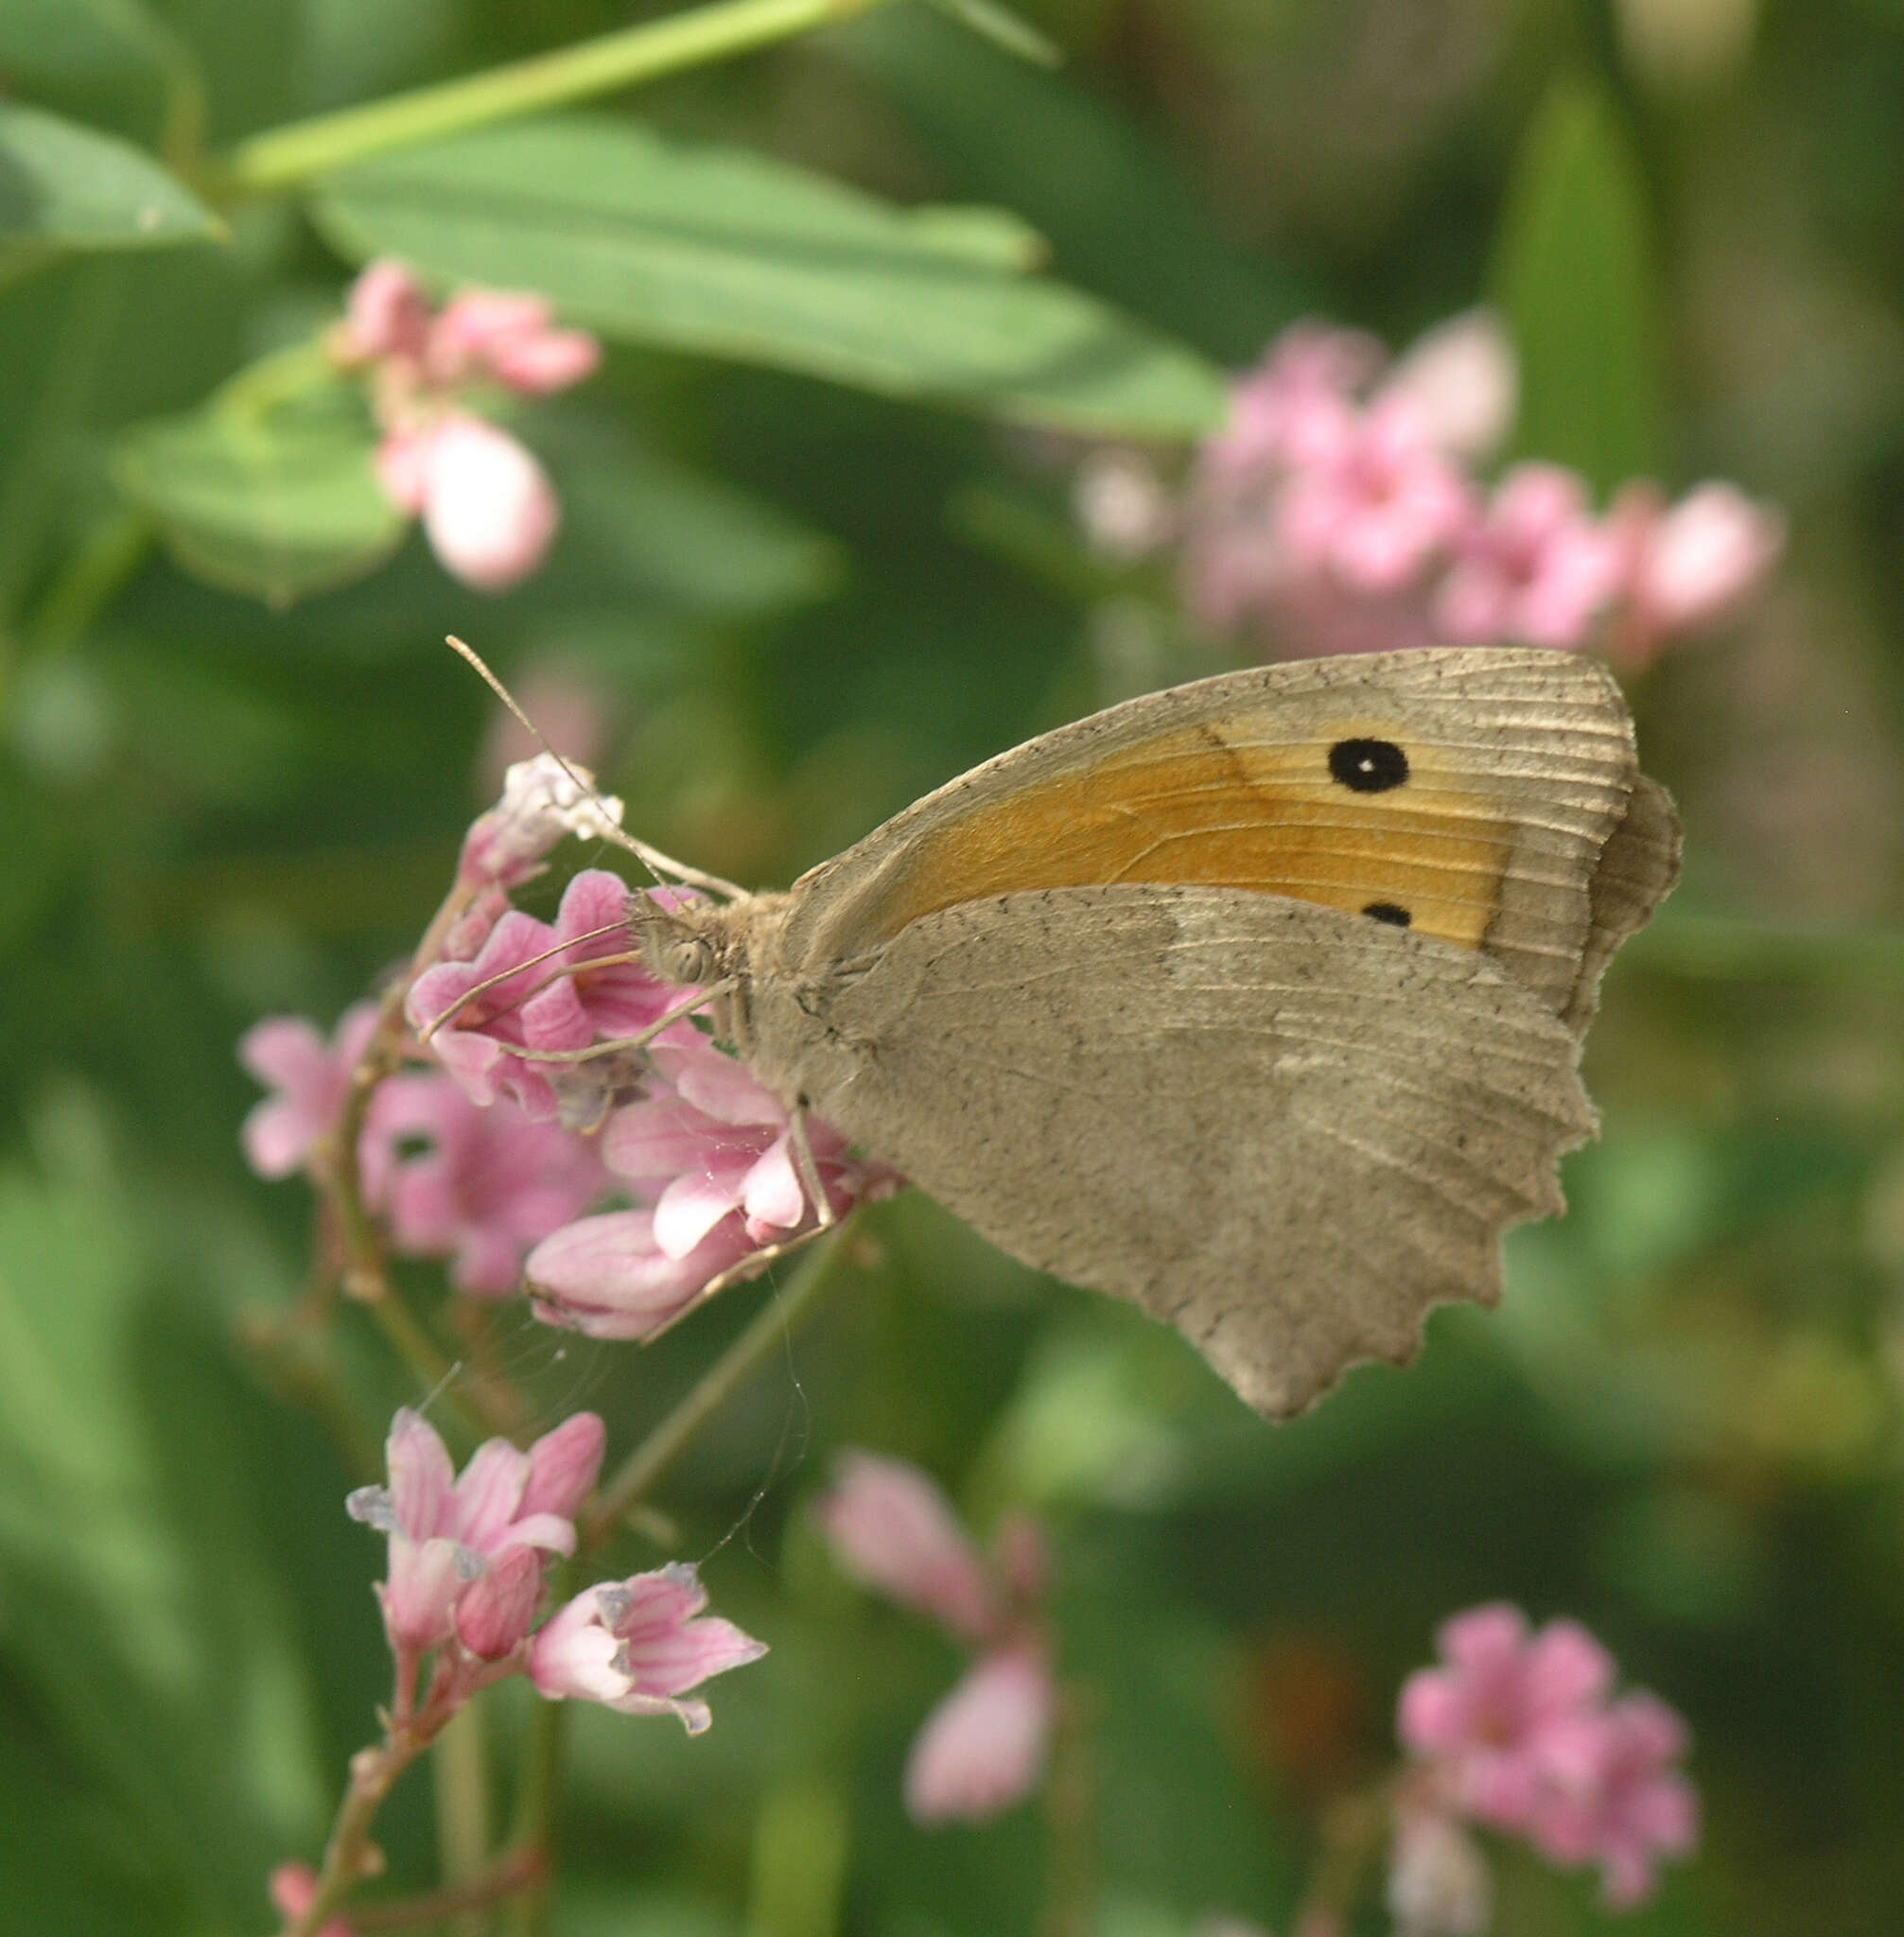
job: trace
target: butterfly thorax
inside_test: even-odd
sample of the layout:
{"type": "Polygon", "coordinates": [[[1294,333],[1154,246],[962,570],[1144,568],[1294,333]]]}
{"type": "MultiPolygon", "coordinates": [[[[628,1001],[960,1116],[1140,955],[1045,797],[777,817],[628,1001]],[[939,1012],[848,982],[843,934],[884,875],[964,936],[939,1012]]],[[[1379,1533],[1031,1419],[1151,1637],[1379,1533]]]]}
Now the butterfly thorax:
{"type": "Polygon", "coordinates": [[[790,898],[783,894],[744,895],[729,902],[670,898],[665,902],[651,894],[636,898],[629,920],[649,971],[669,984],[710,990],[708,1012],[717,1038],[748,1056],[753,1035],[751,1021],[757,965],[783,917],[790,898]]]}

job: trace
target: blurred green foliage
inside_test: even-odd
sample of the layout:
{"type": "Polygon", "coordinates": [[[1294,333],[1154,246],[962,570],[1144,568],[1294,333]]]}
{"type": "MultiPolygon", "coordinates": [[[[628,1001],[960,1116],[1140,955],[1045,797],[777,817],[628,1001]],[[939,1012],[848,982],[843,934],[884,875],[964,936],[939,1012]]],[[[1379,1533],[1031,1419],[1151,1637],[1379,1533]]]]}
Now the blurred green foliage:
{"type": "MultiPolygon", "coordinates": [[[[1129,689],[1212,669],[1168,637],[1133,662],[1096,567],[1068,538],[1066,428],[1181,444],[1218,410],[1215,375],[1308,309],[1403,338],[1486,294],[1505,306],[1526,362],[1522,445],[1611,483],[1643,466],[1679,486],[1721,470],[1793,515],[1786,579],[1746,629],[1665,663],[1634,696],[1649,766],[1679,793],[1689,830],[1687,884],[1616,970],[1588,1059],[1605,1137],[1568,1163],[1569,1217],[1515,1237],[1504,1310],[1442,1315],[1416,1369],[1361,1370],[1309,1419],[1274,1430],[1248,1416],[1176,1339],[1090,1296],[1027,1278],[921,1201],[888,1206],[850,1283],[717,1421],[660,1500],[725,1612],[776,1649],[715,1690],[705,1741],[595,1712],[571,1717],[561,1937],[988,1933],[1034,1927],[1043,1858],[1036,1812],[928,1835],[900,1809],[904,1744],[956,1667],[935,1637],[843,1586],[805,1518],[832,1446],[855,1442],[922,1460],[985,1519],[1030,1503],[1055,1528],[1066,1669],[1097,1686],[1104,1937],[1182,1937],[1217,1910],[1283,1928],[1311,1855],[1322,1788],[1391,1754],[1392,1695],[1449,1611],[1495,1596],[1583,1619],[1693,1722],[1707,1840],[1633,1932],[1891,1937],[1904,1916],[1904,10],[1881,0],[1043,0],[1022,9],[1068,57],[1046,73],[913,4],[619,99],[396,153],[279,198],[236,196],[213,162],[242,135],[625,26],[610,0],[0,0],[0,1928],[46,1933],[261,1931],[270,1864],[312,1857],[385,1683],[371,1537],[341,1513],[405,1388],[366,1325],[308,1348],[286,1325],[306,1261],[308,1201],[242,1170],[236,1036],[272,1010],[332,1018],[415,938],[482,798],[488,697],[438,643],[455,630],[515,681],[585,688],[612,731],[603,777],[661,846],[750,882],[781,882],[962,766],[1129,689]],[[494,601],[456,586],[366,490],[369,428],[350,397],[274,402],[269,374],[333,311],[358,255],[395,246],[444,277],[539,284],[613,341],[600,378],[523,416],[568,511],[549,568],[494,601]]],[[[496,1345],[548,1416],[593,1405],[626,1449],[772,1290],[733,1292],[649,1352],[586,1345],[506,1316],[496,1345]]],[[[1504,1856],[1497,1928],[1515,1937],[1598,1928],[1590,1883],[1504,1856]]],[[[429,1775],[414,1774],[379,1824],[394,1887],[436,1876],[429,1775]]],[[[526,1719],[507,1699],[484,1721],[504,1750],[526,1719]]]]}

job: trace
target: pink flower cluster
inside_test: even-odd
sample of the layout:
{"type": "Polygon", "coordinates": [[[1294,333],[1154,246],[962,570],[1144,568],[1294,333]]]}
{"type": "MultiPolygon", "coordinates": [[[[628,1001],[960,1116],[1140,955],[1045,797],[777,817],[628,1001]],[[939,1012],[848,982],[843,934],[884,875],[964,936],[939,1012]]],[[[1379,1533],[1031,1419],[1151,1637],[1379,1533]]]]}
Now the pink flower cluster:
{"type": "Polygon", "coordinates": [[[840,1457],[833,1487],[818,1506],[818,1520],[845,1570],[900,1605],[933,1618],[976,1657],[971,1667],[928,1719],[913,1745],[905,1778],[906,1808],[921,1824],[986,1820],[1030,1793],[1044,1772],[1056,1695],[1041,1611],[1048,1571],[1042,1536],[1028,1515],[1005,1521],[989,1562],[978,1553],[939,1489],[919,1469],[901,1461],[853,1450],[840,1457]]]}
{"type": "MultiPolygon", "coordinates": [[[[569,881],[552,924],[511,905],[507,891],[538,872],[542,858],[565,833],[600,833],[618,807],[587,791],[585,778],[547,757],[511,768],[501,802],[471,827],[458,874],[466,907],[407,993],[406,1068],[376,1086],[356,1151],[362,1196],[399,1254],[449,1258],[455,1287],[475,1297],[506,1298],[527,1279],[538,1317],[603,1338],[650,1339],[713,1289],[761,1267],[777,1249],[817,1231],[824,1220],[797,1160],[788,1108],[689,1020],[691,993],[654,979],[632,944],[630,890],[614,873],[589,869],[569,881]],[[619,1195],[640,1207],[585,1215],[619,1195]]],[[[304,1019],[275,1018],[256,1025],[240,1042],[240,1060],[274,1091],[248,1117],[242,1139],[253,1167],[265,1177],[328,1173],[331,1143],[376,1020],[373,1006],[349,1010],[328,1042],[304,1019]]],[[[900,1185],[891,1169],[854,1158],[831,1126],[809,1117],[806,1135],[830,1216],[900,1185]]]]}
{"type": "Polygon", "coordinates": [[[413,273],[401,262],[386,259],[372,263],[351,286],[344,319],[331,333],[328,348],[341,368],[367,372],[381,439],[376,458],[378,481],[396,507],[422,519],[430,545],[447,571],[481,590],[503,590],[537,568],[554,537],[561,511],[549,479],[533,456],[512,436],[465,406],[468,393],[485,386],[529,396],[566,389],[591,375],[600,362],[600,345],[590,334],[554,327],[552,306],[540,295],[465,290],[436,312],[413,273]]]}
{"type": "Polygon", "coordinates": [[[1109,555],[1127,557],[1179,538],[1184,602],[1197,621],[1218,632],[1253,632],[1279,652],[1315,654],[1429,645],[1513,643],[1573,650],[1598,642],[1627,665],[1645,665],[1671,641],[1709,629],[1735,614],[1767,578],[1783,547],[1783,519],[1724,483],[1704,483],[1672,507],[1651,483],[1625,486],[1605,516],[1595,515],[1584,480],[1555,463],[1518,462],[1487,486],[1476,470],[1504,441],[1514,412],[1515,358],[1498,323],[1484,311],[1445,323],[1392,365],[1373,338],[1313,324],[1292,326],[1231,391],[1229,423],[1199,450],[1180,503],[1166,517],[1161,483],[1146,496],[1128,457],[1094,465],[1080,481],[1079,509],[1089,533],[1109,555]]]}
{"type": "Polygon", "coordinates": [[[680,1699],[705,1679],[760,1657],[765,1648],[725,1620],[704,1616],[707,1597],[691,1568],[679,1565],[585,1589],[535,1631],[548,1561],[576,1549],[574,1515],[598,1477],[604,1446],[603,1422],[593,1413],[578,1413],[523,1452],[499,1438],[480,1446],[459,1476],[439,1436],[408,1408],[397,1414],[387,1447],[388,1485],[359,1489],[348,1498],[349,1512],[388,1535],[388,1578],[376,1589],[397,1671],[394,1719],[430,1733],[477,1690],[508,1674],[524,1671],[546,1699],[591,1699],[627,1714],[675,1714],[691,1734],[709,1725],[706,1703],[680,1699]],[[418,1669],[430,1654],[437,1664],[421,1711],[415,1705],[418,1669]]]}
{"type": "Polygon", "coordinates": [[[1485,1874],[1479,1885],[1459,1824],[1471,1822],[1523,1838],[1549,1860],[1564,1865],[1598,1864],[1604,1901],[1614,1909],[1637,1905],[1652,1893],[1659,1859],[1687,1854],[1697,1839],[1697,1794],[1677,1766],[1689,1745],[1686,1728],[1672,1709],[1645,1691],[1613,1697],[1616,1665],[1603,1648],[1579,1624],[1559,1619],[1533,1632],[1517,1608],[1491,1603],[1455,1616],[1440,1631],[1441,1666],[1417,1671],[1402,1688],[1398,1722],[1401,1740],[1420,1764],[1402,1806],[1390,1898],[1445,1907],[1439,1922],[1418,1914],[1420,1928],[1458,1932],[1485,1923],[1446,1913],[1446,1906],[1485,1902],[1485,1874]]]}

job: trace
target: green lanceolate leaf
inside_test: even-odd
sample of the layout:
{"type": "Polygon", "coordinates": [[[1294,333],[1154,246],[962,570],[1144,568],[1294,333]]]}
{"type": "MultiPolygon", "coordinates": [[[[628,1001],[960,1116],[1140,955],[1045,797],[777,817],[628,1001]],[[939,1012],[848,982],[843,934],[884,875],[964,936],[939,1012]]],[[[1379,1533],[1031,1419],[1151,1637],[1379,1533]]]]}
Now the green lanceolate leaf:
{"type": "Polygon", "coordinates": [[[363,576],[395,550],[408,523],[378,488],[373,468],[374,436],[358,394],[344,384],[323,383],[263,407],[252,401],[245,375],[199,411],[135,426],[118,445],[113,475],[125,497],[153,520],[181,566],[209,583],[279,605],[363,576]]]}
{"type": "Polygon", "coordinates": [[[541,290],[570,319],[621,340],[774,365],[890,394],[954,402],[1022,421],[1105,434],[1181,439],[1208,429],[1221,415],[1220,377],[1196,354],[1074,288],[1032,272],[1041,245],[1015,217],[986,209],[904,211],[781,163],[738,149],[673,144],[627,122],[565,115],[489,131],[341,173],[323,185],[316,209],[321,225],[347,255],[397,254],[442,281],[541,290]]]}
{"type": "Polygon", "coordinates": [[[1575,465],[1603,493],[1630,476],[1658,469],[1663,409],[1658,291],[1651,229],[1637,160],[1615,106],[1596,88],[1573,80],[1557,84],[1533,121],[1516,166],[1497,249],[1494,287],[1515,338],[1522,363],[1522,403],[1516,436],[1517,453],[1575,465]]]}
{"type": "Polygon", "coordinates": [[[15,103],[0,104],[0,276],[18,274],[63,253],[154,249],[219,238],[224,232],[217,218],[156,162],[130,144],[44,111],[15,103]]]}

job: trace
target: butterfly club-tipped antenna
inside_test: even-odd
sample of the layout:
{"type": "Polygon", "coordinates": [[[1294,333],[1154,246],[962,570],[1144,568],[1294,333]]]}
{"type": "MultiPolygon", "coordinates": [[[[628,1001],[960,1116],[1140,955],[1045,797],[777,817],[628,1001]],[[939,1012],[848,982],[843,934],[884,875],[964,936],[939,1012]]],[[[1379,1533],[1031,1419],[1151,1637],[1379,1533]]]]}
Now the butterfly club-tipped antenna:
{"type": "Polygon", "coordinates": [[[724,879],[676,861],[620,828],[592,781],[556,750],[494,672],[472,647],[452,634],[445,641],[475,671],[517,722],[526,729],[583,794],[602,810],[603,836],[638,858],[658,885],[667,885],[670,880],[730,900],[744,899],[747,891],[724,879]]]}

